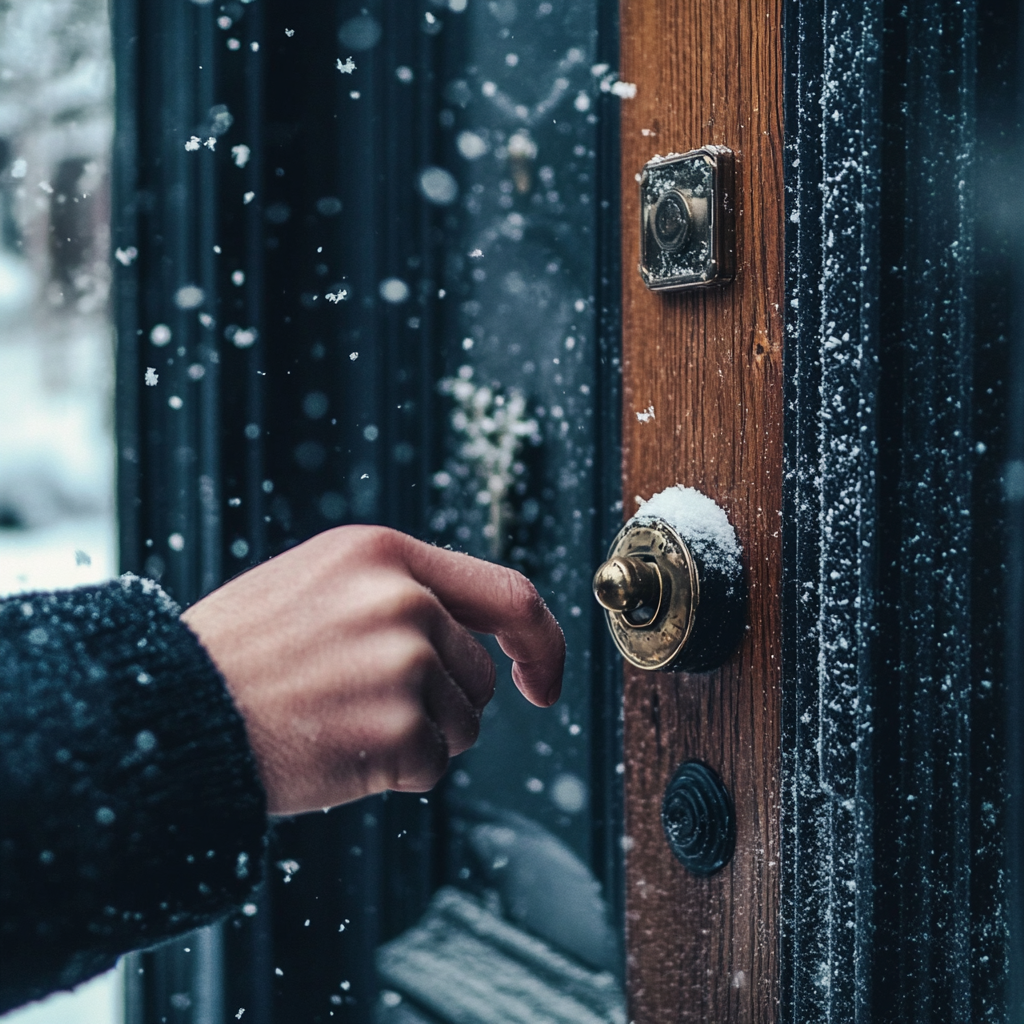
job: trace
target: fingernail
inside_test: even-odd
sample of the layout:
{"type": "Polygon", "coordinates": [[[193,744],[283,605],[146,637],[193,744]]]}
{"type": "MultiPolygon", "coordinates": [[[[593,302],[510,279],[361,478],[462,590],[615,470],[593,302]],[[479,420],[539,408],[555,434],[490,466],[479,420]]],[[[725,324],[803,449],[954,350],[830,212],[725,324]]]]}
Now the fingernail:
{"type": "Polygon", "coordinates": [[[547,695],[547,706],[551,706],[559,699],[561,691],[561,679],[552,686],[547,695]]]}

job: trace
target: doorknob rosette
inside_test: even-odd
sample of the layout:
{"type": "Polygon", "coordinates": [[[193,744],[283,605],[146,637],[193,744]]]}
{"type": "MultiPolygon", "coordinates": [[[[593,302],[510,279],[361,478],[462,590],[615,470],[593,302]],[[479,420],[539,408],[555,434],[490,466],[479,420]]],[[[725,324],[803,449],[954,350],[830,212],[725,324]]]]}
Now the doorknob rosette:
{"type": "Polygon", "coordinates": [[[611,636],[625,659],[636,667],[654,671],[707,671],[722,663],[733,650],[743,630],[745,595],[739,544],[725,511],[702,493],[676,485],[654,496],[622,529],[609,548],[608,560],[599,567],[593,581],[595,598],[604,609],[611,636]]]}

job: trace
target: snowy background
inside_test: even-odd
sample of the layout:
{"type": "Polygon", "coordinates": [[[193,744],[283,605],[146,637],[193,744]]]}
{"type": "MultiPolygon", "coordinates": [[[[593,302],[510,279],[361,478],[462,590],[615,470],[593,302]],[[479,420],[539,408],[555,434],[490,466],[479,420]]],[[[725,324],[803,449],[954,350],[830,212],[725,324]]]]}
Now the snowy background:
{"type": "MultiPolygon", "coordinates": [[[[109,151],[112,127],[112,73],[106,0],[0,0],[0,595],[33,589],[64,587],[103,580],[116,573],[116,532],[113,495],[113,339],[109,314],[109,151]]],[[[66,993],[3,1017],[4,1024],[111,1024],[121,1020],[121,984],[116,971],[66,993]]]]}

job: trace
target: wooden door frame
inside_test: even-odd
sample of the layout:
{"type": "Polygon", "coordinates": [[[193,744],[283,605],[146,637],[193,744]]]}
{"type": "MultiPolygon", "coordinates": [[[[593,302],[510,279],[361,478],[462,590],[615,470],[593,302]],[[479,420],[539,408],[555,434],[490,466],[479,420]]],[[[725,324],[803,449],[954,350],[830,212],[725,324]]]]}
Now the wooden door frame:
{"type": "Polygon", "coordinates": [[[776,0],[703,4],[622,0],[620,76],[637,85],[636,97],[623,101],[621,126],[623,257],[623,389],[624,515],[636,511],[635,494],[645,499],[675,482],[693,486],[726,508],[742,542],[748,582],[750,627],[736,657],[717,671],[694,676],[627,671],[625,689],[627,883],[626,896],[627,971],[631,1020],[651,1024],[672,1021],[768,1021],[778,1003],[778,934],[781,611],[783,190],[781,7],[776,0]],[[639,222],[637,172],[656,154],[683,152],[708,144],[726,145],[736,153],[737,278],[730,286],[670,295],[649,293],[637,274],[639,222]],[[673,858],[662,833],[660,810],[666,783],[681,760],[703,760],[719,774],[734,798],[737,821],[736,853],[729,865],[709,879],[692,876],[673,858]],[[634,415],[654,405],[652,419],[634,415]]]}

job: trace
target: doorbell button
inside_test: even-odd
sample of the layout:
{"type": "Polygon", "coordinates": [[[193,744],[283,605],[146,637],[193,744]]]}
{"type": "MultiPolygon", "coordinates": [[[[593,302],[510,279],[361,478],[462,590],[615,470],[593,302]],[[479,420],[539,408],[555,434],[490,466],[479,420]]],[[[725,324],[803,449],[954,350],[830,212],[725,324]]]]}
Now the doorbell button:
{"type": "Polygon", "coordinates": [[[735,811],[732,799],[722,780],[711,768],[699,761],[686,761],[678,767],[667,785],[662,804],[661,819],[667,842],[674,855],[690,872],[699,876],[709,876],[720,870],[731,860],[735,847],[735,811]]]}
{"type": "Polygon", "coordinates": [[[654,158],[645,165],[640,175],[641,235],[639,272],[648,288],[657,291],[722,285],[735,277],[735,161],[733,151],[721,146],[708,146],[685,154],[654,158]]]}

